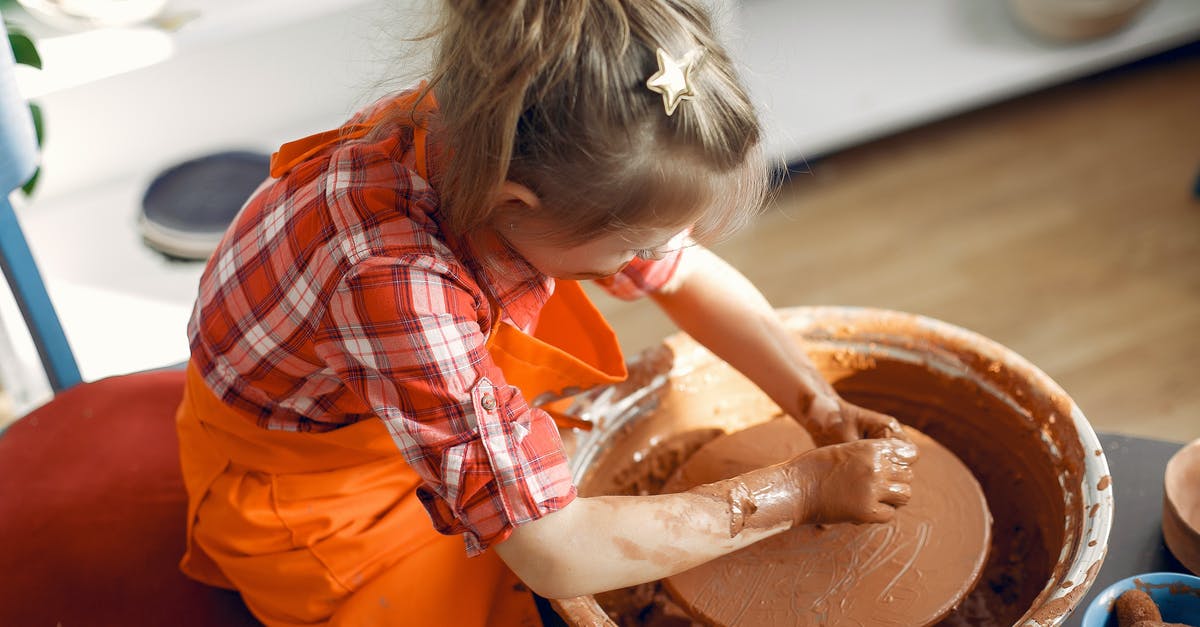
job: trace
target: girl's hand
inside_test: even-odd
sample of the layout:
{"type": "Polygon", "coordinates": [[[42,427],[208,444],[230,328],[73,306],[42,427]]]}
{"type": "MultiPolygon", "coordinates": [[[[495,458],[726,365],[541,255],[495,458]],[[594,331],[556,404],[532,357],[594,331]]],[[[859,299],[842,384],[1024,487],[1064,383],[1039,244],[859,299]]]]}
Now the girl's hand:
{"type": "Polygon", "coordinates": [[[827,446],[809,451],[787,462],[796,474],[808,477],[801,498],[802,514],[799,522],[810,524],[847,522],[858,523],[879,523],[891,521],[897,508],[908,503],[911,497],[912,465],[918,458],[917,448],[911,442],[895,439],[871,439],[827,446]]]}
{"type": "Polygon", "coordinates": [[[834,394],[815,398],[810,397],[801,399],[801,407],[807,407],[807,411],[798,420],[810,434],[818,447],[870,438],[874,439],[893,438],[907,441],[908,439],[899,422],[893,417],[855,405],[834,394]]]}
{"type": "Polygon", "coordinates": [[[917,461],[918,451],[911,442],[895,439],[867,439],[810,450],[784,462],[744,473],[729,479],[693,488],[688,492],[717,498],[727,504],[730,520],[730,539],[748,530],[763,530],[785,528],[801,524],[850,522],[857,523],[877,523],[890,521],[894,517],[896,508],[907,504],[911,496],[912,464],[917,461]]]}

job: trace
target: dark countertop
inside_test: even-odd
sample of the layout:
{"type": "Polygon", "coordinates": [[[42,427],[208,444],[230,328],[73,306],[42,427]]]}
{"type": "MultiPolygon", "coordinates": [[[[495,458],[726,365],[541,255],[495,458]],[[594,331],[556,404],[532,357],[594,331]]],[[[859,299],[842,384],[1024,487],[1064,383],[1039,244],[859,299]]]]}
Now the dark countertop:
{"type": "Polygon", "coordinates": [[[1107,556],[1091,588],[1064,625],[1068,627],[1078,627],[1082,622],[1082,616],[1091,600],[1109,585],[1130,576],[1150,572],[1189,572],[1170,552],[1164,544],[1161,528],[1164,471],[1169,458],[1185,445],[1181,443],[1113,434],[1099,433],[1099,438],[1109,467],[1114,493],[1114,518],[1109,539],[1107,556]]]}

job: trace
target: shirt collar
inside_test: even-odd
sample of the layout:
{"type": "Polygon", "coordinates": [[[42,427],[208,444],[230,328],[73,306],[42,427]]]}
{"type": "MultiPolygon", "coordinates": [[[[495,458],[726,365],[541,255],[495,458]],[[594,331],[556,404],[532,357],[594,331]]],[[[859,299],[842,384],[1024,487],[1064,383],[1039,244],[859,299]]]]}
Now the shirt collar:
{"type": "Polygon", "coordinates": [[[467,244],[467,264],[490,301],[501,310],[501,319],[510,323],[523,331],[530,332],[541,310],[554,291],[555,283],[553,278],[541,273],[522,257],[498,240],[495,236],[486,235],[472,239],[467,244]],[[494,261],[490,264],[483,263],[482,259],[490,258],[494,261]]]}

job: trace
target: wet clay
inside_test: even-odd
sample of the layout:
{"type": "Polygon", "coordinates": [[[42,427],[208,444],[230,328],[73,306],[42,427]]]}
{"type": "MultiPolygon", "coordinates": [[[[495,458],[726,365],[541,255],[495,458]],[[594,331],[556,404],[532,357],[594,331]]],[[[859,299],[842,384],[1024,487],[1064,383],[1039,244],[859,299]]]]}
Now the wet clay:
{"type": "MultiPolygon", "coordinates": [[[[913,497],[889,524],[803,525],[664,580],[666,590],[696,619],[712,625],[825,625],[848,624],[925,626],[943,618],[963,599],[981,574],[990,540],[991,520],[982,490],[968,470],[952,453],[917,431],[906,430],[922,455],[914,467],[913,497]]],[[[674,492],[732,477],[766,464],[784,461],[815,447],[807,432],[792,419],[785,417],[713,440],[694,454],[666,484],[665,491],[674,492]]]]}
{"type": "Polygon", "coordinates": [[[1066,490],[1063,484],[1079,486],[1084,455],[1069,423],[1070,412],[1063,399],[1044,399],[1031,410],[1015,404],[1015,400],[1033,404],[1038,397],[1018,380],[1005,381],[1005,370],[988,370],[1001,396],[971,378],[947,377],[920,364],[879,360],[874,369],[850,373],[834,385],[848,400],[897,417],[902,422],[919,429],[953,451],[968,466],[983,487],[994,519],[991,553],[981,580],[965,603],[942,623],[946,625],[1016,625],[1031,607],[1038,607],[1027,619],[1046,626],[1065,614],[1085,591],[1092,577],[1078,582],[1063,597],[1037,604],[1047,596],[1046,584],[1067,569],[1068,562],[1059,558],[1063,547],[1075,545],[1088,524],[1079,492],[1066,490]]]}
{"type": "MultiPolygon", "coordinates": [[[[1010,625],[1032,621],[1040,626],[1050,624],[1066,614],[1084,591],[1095,568],[1065,591],[1049,584],[1065,573],[1073,554],[1063,548],[1086,544],[1092,532],[1088,509],[1080,489],[1084,460],[1094,449],[1084,450],[1072,425],[1070,398],[1048,395],[1027,374],[966,348],[956,351],[903,317],[886,320],[886,335],[839,323],[805,329],[805,346],[820,371],[847,401],[894,416],[949,449],[969,468],[983,490],[993,517],[990,551],[981,578],[966,600],[939,624],[946,625],[1010,625]]],[[[622,399],[635,388],[644,391],[621,407],[596,411],[599,416],[634,412],[638,419],[597,425],[606,445],[587,463],[578,483],[582,495],[658,494],[675,469],[709,441],[725,433],[741,430],[782,415],[780,409],[735,370],[699,349],[690,339],[675,337],[654,353],[645,368],[631,367],[630,389],[615,394],[622,399]]],[[[653,625],[655,616],[678,615],[657,583],[595,595],[612,619],[620,625],[653,625]]]]}

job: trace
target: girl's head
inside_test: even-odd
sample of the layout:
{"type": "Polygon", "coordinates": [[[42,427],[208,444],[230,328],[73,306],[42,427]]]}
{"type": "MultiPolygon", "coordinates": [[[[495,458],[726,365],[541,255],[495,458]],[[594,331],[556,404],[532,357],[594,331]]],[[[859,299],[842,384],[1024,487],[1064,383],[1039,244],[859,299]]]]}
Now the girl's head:
{"type": "Polygon", "coordinates": [[[508,241],[535,240],[564,250],[627,240],[626,262],[637,250],[652,248],[687,227],[701,241],[733,231],[762,205],[767,181],[756,114],[704,10],[691,0],[447,0],[431,85],[439,98],[439,126],[451,155],[438,183],[448,230],[465,236],[493,230],[508,241]],[[695,97],[679,104],[671,116],[666,113],[662,96],[646,87],[647,80],[660,69],[656,51],[660,48],[678,60],[694,50],[700,55],[689,76],[695,97]]]}

